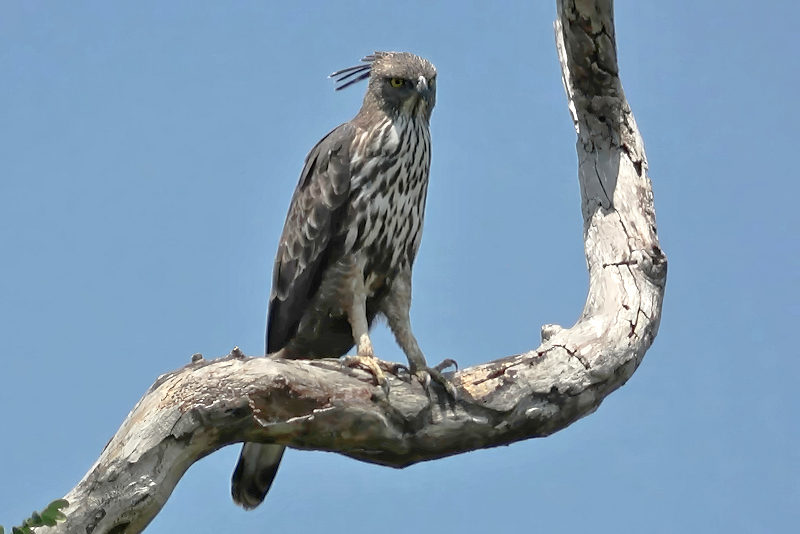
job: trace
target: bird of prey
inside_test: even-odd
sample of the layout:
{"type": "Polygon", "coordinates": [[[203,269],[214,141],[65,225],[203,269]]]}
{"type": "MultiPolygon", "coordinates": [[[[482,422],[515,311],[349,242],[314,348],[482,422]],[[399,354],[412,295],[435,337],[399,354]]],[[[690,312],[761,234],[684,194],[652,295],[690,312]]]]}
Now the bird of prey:
{"type": "MultiPolygon", "coordinates": [[[[436,98],[436,69],[428,60],[406,52],[377,52],[362,59],[362,63],[332,74],[341,89],[368,78],[368,86],[361,109],[355,117],[326,134],[308,154],[288,212],[275,259],[265,347],[270,357],[297,358],[343,357],[355,344],[358,355],[343,358],[347,365],[366,367],[388,394],[388,384],[383,370],[375,357],[368,330],[377,316],[384,316],[408,360],[408,370],[427,387],[432,378],[453,394],[455,390],[440,372],[454,361],[448,360],[429,368],[412,332],[409,318],[412,266],[420,244],[431,157],[429,122],[436,98]]],[[[249,510],[261,504],[273,481],[285,448],[281,445],[245,443],[232,480],[233,501],[249,510]]]]}

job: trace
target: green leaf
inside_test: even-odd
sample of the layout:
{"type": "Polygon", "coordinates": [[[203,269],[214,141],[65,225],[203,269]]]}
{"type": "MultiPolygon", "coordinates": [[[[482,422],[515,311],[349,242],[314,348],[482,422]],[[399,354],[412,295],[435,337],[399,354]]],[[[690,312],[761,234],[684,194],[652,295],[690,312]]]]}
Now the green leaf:
{"type": "Polygon", "coordinates": [[[62,521],[66,519],[66,516],[60,509],[68,506],[68,502],[63,499],[59,499],[52,502],[40,514],[45,525],[50,526],[55,526],[58,521],[62,521]]]}
{"type": "Polygon", "coordinates": [[[58,525],[56,520],[53,516],[49,515],[48,515],[43,512],[41,516],[41,525],[36,525],[39,526],[54,526],[58,525]]]}
{"type": "Polygon", "coordinates": [[[67,500],[63,499],[57,499],[52,502],[47,506],[47,510],[56,510],[64,508],[66,508],[69,506],[69,502],[67,500]]]}
{"type": "Polygon", "coordinates": [[[42,519],[39,513],[34,510],[31,514],[30,518],[25,521],[24,526],[34,527],[38,526],[42,526],[42,519]]]}

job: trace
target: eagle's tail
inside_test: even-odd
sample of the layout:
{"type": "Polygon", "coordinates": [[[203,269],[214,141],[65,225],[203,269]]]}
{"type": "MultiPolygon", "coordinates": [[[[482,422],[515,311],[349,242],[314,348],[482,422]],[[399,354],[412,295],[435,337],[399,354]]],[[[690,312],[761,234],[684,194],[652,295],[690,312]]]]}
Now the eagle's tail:
{"type": "Polygon", "coordinates": [[[245,443],[242,449],[239,460],[232,477],[232,496],[235,503],[248,510],[257,507],[264,499],[276,475],[280,462],[285,450],[285,446],[279,445],[252,443],[245,443]]]}

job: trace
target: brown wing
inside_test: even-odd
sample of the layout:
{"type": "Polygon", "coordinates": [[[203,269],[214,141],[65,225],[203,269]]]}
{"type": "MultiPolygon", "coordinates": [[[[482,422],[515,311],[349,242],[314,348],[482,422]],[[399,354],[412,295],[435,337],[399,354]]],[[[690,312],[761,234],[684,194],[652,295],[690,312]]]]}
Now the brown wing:
{"type": "Polygon", "coordinates": [[[294,193],[281,237],[275,261],[266,335],[267,353],[272,353],[284,347],[295,334],[304,311],[318,289],[329,260],[331,241],[341,227],[350,190],[350,149],[354,136],[354,127],[347,122],[327,134],[308,154],[298,185],[294,193]]]}

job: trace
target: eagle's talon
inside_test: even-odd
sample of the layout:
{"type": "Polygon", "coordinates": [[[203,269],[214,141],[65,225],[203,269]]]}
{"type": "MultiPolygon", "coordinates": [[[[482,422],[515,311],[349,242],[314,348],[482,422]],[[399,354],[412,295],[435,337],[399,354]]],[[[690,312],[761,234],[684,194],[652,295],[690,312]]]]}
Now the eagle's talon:
{"type": "MultiPolygon", "coordinates": [[[[439,385],[443,387],[452,401],[457,400],[458,396],[455,386],[443,376],[441,372],[438,368],[440,366],[417,369],[413,374],[420,382],[427,393],[430,394],[430,387],[431,381],[438,383],[439,385]]],[[[451,365],[449,362],[446,368],[451,365]]]]}
{"type": "Polygon", "coordinates": [[[388,398],[390,390],[390,386],[385,374],[381,368],[382,361],[373,356],[355,355],[357,356],[346,355],[339,358],[340,364],[344,367],[359,367],[372,374],[375,379],[377,385],[381,387],[388,398]]]}
{"type": "Polygon", "coordinates": [[[427,369],[422,369],[424,370],[419,370],[413,373],[413,374],[421,384],[426,393],[429,393],[430,384],[431,380],[431,377],[427,369]]]}

